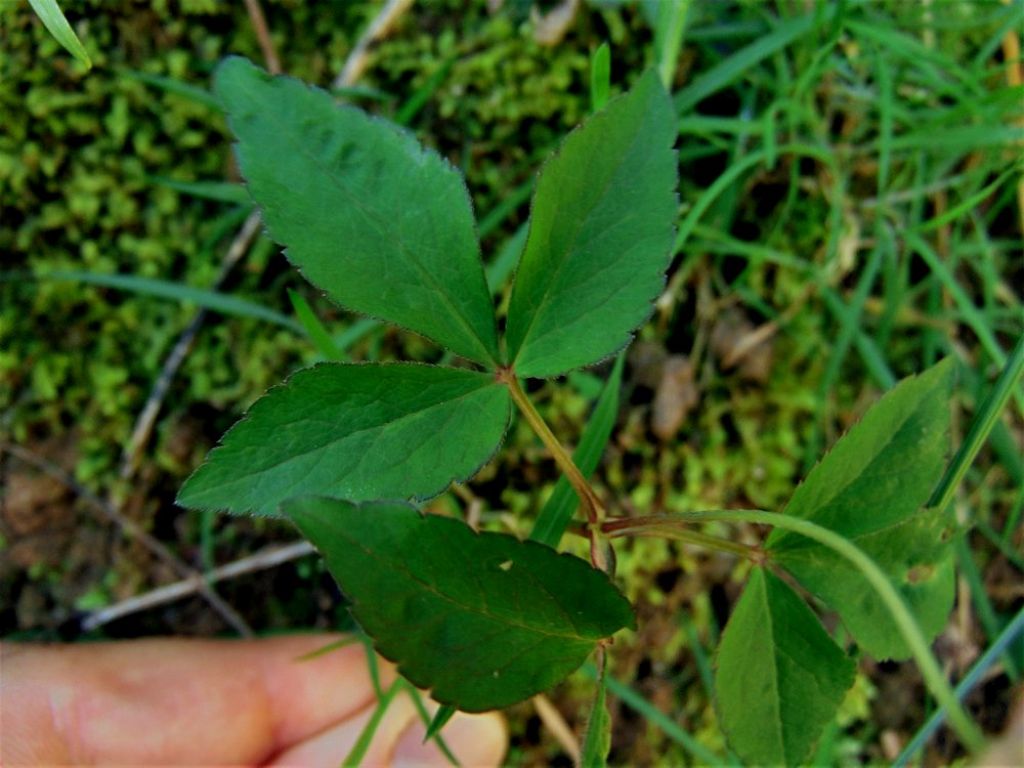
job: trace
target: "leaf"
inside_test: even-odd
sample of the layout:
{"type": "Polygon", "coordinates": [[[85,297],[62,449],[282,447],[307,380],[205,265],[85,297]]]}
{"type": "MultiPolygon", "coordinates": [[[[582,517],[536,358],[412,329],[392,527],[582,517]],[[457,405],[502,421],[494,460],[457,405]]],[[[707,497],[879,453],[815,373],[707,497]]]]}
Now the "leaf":
{"type": "Polygon", "coordinates": [[[232,57],[220,64],[215,77],[215,91],[225,106],[231,127],[238,138],[237,156],[251,195],[260,207],[271,237],[287,247],[286,257],[310,280],[343,306],[415,331],[480,364],[495,367],[499,359],[495,318],[483,271],[470,200],[462,176],[434,152],[421,147],[410,134],[384,120],[372,118],[358,109],[337,105],[329,94],[287,77],[272,77],[243,58],[232,57]]]}
{"type": "Polygon", "coordinates": [[[672,148],[676,134],[674,111],[656,73],[651,69],[626,95],[618,97],[569,135],[541,172],[532,204],[528,240],[518,268],[510,302],[507,326],[507,350],[518,376],[549,377],[604,359],[629,343],[631,332],[651,314],[653,302],[664,285],[664,273],[670,262],[677,208],[676,156],[672,148]]]}
{"type": "MultiPolygon", "coordinates": [[[[573,461],[586,478],[596,470],[612,432],[618,412],[618,405],[624,359],[621,355],[616,362],[573,454],[573,461]]],[[[578,504],[578,497],[563,474],[558,480],[554,490],[537,517],[530,535],[530,539],[554,548],[558,546],[578,504]]]]}
{"type": "MultiPolygon", "coordinates": [[[[950,541],[944,532],[948,522],[940,512],[922,509],[941,476],[949,443],[949,396],[953,367],[949,359],[918,376],[906,379],[881,398],[815,468],[793,495],[784,514],[808,519],[847,537],[878,564],[901,591],[927,638],[933,638],[945,624],[953,599],[950,541]]],[[[838,612],[849,630],[863,650],[880,659],[908,659],[910,651],[891,618],[882,609],[863,576],[824,547],[790,532],[776,531],[766,541],[773,560],[793,574],[801,584],[838,612]]]]}
{"type": "Polygon", "coordinates": [[[422,514],[404,504],[374,502],[358,506],[334,499],[302,498],[286,502],[283,510],[325,556],[329,570],[352,603],[353,616],[373,639],[380,654],[398,664],[399,670],[417,687],[430,688],[433,699],[471,713],[509,706],[551,687],[580,666],[600,639],[635,623],[630,605],[604,574],[578,558],[559,554],[545,546],[497,533],[477,533],[459,520],[422,514]]]}
{"type": "Polygon", "coordinates": [[[502,440],[510,414],[509,390],[489,375],[464,370],[413,364],[355,365],[327,363],[297,372],[285,383],[268,391],[227,434],[181,489],[177,502],[185,507],[274,515],[285,498],[322,493],[356,500],[427,498],[443,491],[451,481],[470,477],[488,460],[502,440]]]}
{"type": "Polygon", "coordinates": [[[611,719],[606,704],[606,685],[604,675],[598,680],[596,693],[581,752],[580,768],[604,768],[607,764],[607,759],[611,745],[611,719]]]}
{"type": "Polygon", "coordinates": [[[756,567],[728,622],[717,652],[715,681],[717,709],[729,743],[746,763],[765,765],[795,765],[803,763],[825,727],[831,720],[854,679],[855,664],[836,646],[806,604],[781,579],[756,567]]]}
{"type": "Polygon", "coordinates": [[[55,0],[29,0],[29,3],[50,34],[70,53],[87,68],[91,68],[92,64],[89,56],[81,42],[75,33],[55,0]]]}

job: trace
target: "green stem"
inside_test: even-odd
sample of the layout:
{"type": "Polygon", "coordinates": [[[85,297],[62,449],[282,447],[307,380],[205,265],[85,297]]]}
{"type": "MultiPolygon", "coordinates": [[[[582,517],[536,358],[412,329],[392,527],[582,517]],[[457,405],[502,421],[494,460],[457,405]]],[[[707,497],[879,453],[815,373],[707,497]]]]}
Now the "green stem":
{"type": "Polygon", "coordinates": [[[855,566],[874,589],[891,615],[917,664],[928,688],[937,701],[949,714],[950,723],[964,744],[975,754],[985,748],[985,740],[981,731],[962,708],[948,682],[944,676],[916,622],[902,598],[881,569],[858,547],[842,536],[826,528],[806,520],[785,515],[755,510],[720,511],[716,510],[675,514],[655,517],[610,520],[603,524],[602,530],[611,537],[624,535],[640,527],[650,530],[669,529],[689,523],[715,521],[769,525],[802,535],[831,549],[855,566]]]}
{"type": "MultiPolygon", "coordinates": [[[[763,562],[765,558],[764,553],[758,548],[698,532],[679,528],[667,529],[654,529],[641,526],[636,528],[630,527],[616,527],[610,537],[620,537],[624,536],[669,538],[681,541],[708,549],[734,554],[754,562],[763,562]]],[[[642,520],[650,518],[630,518],[631,522],[638,519],[642,520]]]]}
{"type": "Polygon", "coordinates": [[[968,433],[953,459],[928,505],[943,510],[947,508],[968,469],[987,439],[1008,401],[1017,389],[1017,385],[1024,373],[1024,334],[1018,340],[993,388],[981,405],[968,433]]]}
{"type": "Polygon", "coordinates": [[[508,386],[512,399],[535,432],[551,453],[554,459],[580,498],[589,521],[593,525],[599,523],[604,516],[604,508],[583,474],[575,464],[570,455],[557,439],[523,390],[511,369],[503,369],[498,371],[498,379],[508,386]]]}

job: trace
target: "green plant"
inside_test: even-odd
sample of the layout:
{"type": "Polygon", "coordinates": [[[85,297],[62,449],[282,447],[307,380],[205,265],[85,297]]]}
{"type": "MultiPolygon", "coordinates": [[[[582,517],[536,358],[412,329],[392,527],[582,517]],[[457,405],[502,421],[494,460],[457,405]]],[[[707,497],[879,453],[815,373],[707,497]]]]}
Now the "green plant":
{"type": "MultiPolygon", "coordinates": [[[[288,78],[271,77],[242,58],[221,64],[215,86],[236,135],[239,164],[271,234],[306,277],[343,306],[419,333],[463,359],[466,365],[322,364],[299,372],[260,399],[184,485],[178,499],[186,508],[287,516],[320,549],[360,623],[383,655],[445,706],[436,726],[455,708],[476,712],[506,706],[551,687],[597,651],[600,680],[584,762],[603,762],[609,746],[603,675],[607,638],[636,622],[627,601],[614,585],[614,538],[659,535],[730,552],[751,561],[751,576],[717,651],[716,688],[720,719],[733,748],[748,762],[802,763],[853,682],[854,661],[830,636],[788,580],[793,580],[840,616],[858,647],[880,659],[913,659],[968,748],[979,749],[982,737],[955,699],[926,645],[944,624],[952,606],[954,522],[946,514],[950,481],[973,456],[964,450],[944,475],[953,366],[947,360],[893,388],[819,463],[780,514],[745,509],[639,517],[613,517],[534,407],[519,378],[551,378],[610,357],[627,344],[661,290],[676,239],[675,109],[652,70],[570,135],[540,173],[502,337],[483,272],[469,197],[460,174],[396,126],[335,103],[329,95],[288,78]],[[564,515],[529,541],[493,532],[478,533],[455,519],[422,515],[411,505],[475,474],[501,444],[514,405],[542,440],[580,501],[592,564],[552,549],[569,525],[564,515]],[[761,545],[751,546],[698,531],[707,520],[768,525],[776,529],[761,545]]],[[[1020,354],[1006,366],[1010,379],[1020,376],[1020,354]]]]}

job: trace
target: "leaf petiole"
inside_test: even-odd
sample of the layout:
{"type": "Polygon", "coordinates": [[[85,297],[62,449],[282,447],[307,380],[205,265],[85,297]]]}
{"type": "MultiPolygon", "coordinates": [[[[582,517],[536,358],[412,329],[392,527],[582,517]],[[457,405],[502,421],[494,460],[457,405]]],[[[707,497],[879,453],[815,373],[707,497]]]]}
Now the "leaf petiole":
{"type": "Polygon", "coordinates": [[[590,540],[591,560],[595,567],[607,571],[609,566],[607,558],[601,548],[599,539],[602,534],[600,526],[605,516],[604,506],[579,468],[574,463],[570,454],[561,444],[534,406],[519,383],[514,371],[509,367],[498,368],[496,379],[508,387],[512,399],[531,427],[548,449],[580,499],[588,521],[587,534],[590,540]]]}

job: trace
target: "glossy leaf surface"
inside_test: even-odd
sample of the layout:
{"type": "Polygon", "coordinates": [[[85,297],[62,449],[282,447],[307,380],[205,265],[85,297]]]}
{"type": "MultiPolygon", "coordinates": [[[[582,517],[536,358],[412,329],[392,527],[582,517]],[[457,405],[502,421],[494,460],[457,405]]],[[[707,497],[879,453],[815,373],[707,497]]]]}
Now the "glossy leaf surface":
{"type": "Polygon", "coordinates": [[[216,71],[215,90],[224,105],[237,140],[236,150],[241,170],[274,240],[286,246],[288,258],[305,276],[343,306],[411,329],[478,363],[493,367],[498,359],[496,325],[483,270],[470,200],[462,176],[437,154],[422,147],[408,132],[356,109],[337,105],[329,94],[287,77],[272,77],[243,58],[227,58],[216,71]]]}
{"type": "MultiPolygon", "coordinates": [[[[799,487],[785,509],[786,514],[811,520],[847,537],[875,561],[898,587],[928,638],[934,637],[944,625],[954,598],[947,520],[936,512],[923,509],[941,476],[949,446],[949,403],[952,369],[949,359],[918,376],[904,380],[886,395],[841,439],[799,487]]],[[[804,586],[838,612],[860,646],[878,659],[906,659],[911,654],[898,630],[861,574],[825,547],[792,533],[776,530],[766,542],[773,559],[795,576],[804,586]]]]}
{"type": "Polygon", "coordinates": [[[358,500],[427,498],[443,491],[451,481],[469,478],[486,462],[500,444],[509,419],[510,401],[507,388],[488,375],[459,369],[410,364],[352,365],[330,363],[299,371],[281,386],[275,387],[255,403],[246,416],[232,428],[182,488],[177,502],[187,507],[275,515],[282,500],[296,496],[323,494],[358,500]]]}
{"type": "Polygon", "coordinates": [[[286,502],[283,510],[324,555],[330,571],[352,604],[352,613],[373,640],[380,654],[398,664],[400,670],[414,685],[430,689],[434,700],[471,712],[502,708],[550,688],[580,666],[600,639],[635,623],[629,603],[604,575],[579,558],[560,554],[540,544],[497,533],[477,533],[459,520],[423,514],[401,503],[370,503],[359,506],[333,499],[305,498],[286,502]]]}
{"type": "Polygon", "coordinates": [[[508,356],[522,377],[550,377],[606,358],[628,343],[632,331],[650,315],[653,302],[661,290],[671,255],[677,209],[677,159],[672,148],[676,135],[675,110],[652,69],[626,94],[614,100],[570,134],[541,172],[532,204],[528,241],[519,265],[510,302],[507,329],[508,356]]]}
{"type": "Polygon", "coordinates": [[[855,665],[830,638],[809,608],[783,581],[760,568],[755,568],[747,585],[728,622],[718,650],[715,679],[716,697],[720,719],[730,744],[747,765],[797,765],[803,763],[826,724],[830,721],[854,679],[855,665]]]}

